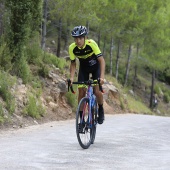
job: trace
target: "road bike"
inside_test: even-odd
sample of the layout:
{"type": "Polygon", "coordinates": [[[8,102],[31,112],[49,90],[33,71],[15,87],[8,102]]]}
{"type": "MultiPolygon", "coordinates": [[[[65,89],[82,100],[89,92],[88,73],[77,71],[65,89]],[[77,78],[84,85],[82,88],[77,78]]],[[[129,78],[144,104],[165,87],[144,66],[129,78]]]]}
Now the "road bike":
{"type": "MultiPolygon", "coordinates": [[[[85,149],[89,148],[90,145],[94,143],[96,134],[96,129],[98,121],[98,110],[96,97],[93,91],[93,85],[94,85],[98,84],[99,86],[100,91],[103,92],[102,86],[100,84],[100,79],[94,81],[92,80],[90,80],[82,82],[73,82],[72,84],[85,85],[87,86],[86,96],[79,101],[81,102],[79,102],[76,114],[76,132],[78,141],[80,145],[83,149],[85,149]],[[82,115],[81,116],[80,111],[82,111],[82,115]]],[[[75,91],[74,91],[70,81],[69,79],[68,82],[68,92],[70,87],[72,93],[75,93],[75,91]]]]}

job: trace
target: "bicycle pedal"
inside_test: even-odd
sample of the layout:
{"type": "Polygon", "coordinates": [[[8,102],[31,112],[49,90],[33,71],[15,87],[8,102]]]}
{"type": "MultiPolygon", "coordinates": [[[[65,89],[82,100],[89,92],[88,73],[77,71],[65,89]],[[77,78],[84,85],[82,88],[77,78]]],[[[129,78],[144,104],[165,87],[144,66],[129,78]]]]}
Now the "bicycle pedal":
{"type": "Polygon", "coordinates": [[[86,133],[83,131],[85,127],[85,123],[79,123],[78,126],[78,132],[81,133],[86,133]]]}

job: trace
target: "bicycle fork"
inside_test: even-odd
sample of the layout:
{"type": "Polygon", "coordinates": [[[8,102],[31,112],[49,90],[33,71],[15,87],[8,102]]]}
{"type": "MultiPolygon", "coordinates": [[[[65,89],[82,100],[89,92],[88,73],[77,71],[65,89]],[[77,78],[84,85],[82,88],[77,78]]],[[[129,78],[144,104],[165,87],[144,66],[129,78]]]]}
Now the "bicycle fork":
{"type": "Polygon", "coordinates": [[[83,111],[81,121],[80,121],[82,124],[85,116],[85,112],[88,106],[88,116],[87,123],[90,127],[91,129],[92,123],[92,114],[91,109],[92,103],[91,105],[91,100],[89,100],[89,103],[86,102],[83,107],[83,111]]]}

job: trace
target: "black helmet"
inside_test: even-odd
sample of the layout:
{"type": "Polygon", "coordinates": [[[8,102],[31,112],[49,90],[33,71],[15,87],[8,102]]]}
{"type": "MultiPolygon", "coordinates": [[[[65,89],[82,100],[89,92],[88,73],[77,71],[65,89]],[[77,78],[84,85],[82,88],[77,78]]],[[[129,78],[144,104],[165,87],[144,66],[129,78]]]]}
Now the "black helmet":
{"type": "Polygon", "coordinates": [[[73,31],[71,33],[72,37],[86,36],[88,32],[87,33],[87,28],[84,26],[78,26],[74,27],[73,31]]]}

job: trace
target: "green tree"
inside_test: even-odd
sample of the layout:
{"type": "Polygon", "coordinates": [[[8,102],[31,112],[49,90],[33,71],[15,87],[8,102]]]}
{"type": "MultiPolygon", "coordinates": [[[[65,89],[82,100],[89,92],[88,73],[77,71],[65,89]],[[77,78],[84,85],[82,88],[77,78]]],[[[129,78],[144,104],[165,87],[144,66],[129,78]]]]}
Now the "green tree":
{"type": "Polygon", "coordinates": [[[23,1],[25,0],[6,0],[5,3],[8,14],[9,19],[8,26],[9,27],[8,32],[8,43],[11,55],[12,55],[13,70],[13,74],[14,73],[24,79],[25,83],[29,78],[29,68],[27,64],[25,53],[25,48],[27,44],[33,30],[36,30],[39,24],[42,4],[42,0],[37,0],[36,2],[33,0],[23,1]],[[36,26],[34,26],[35,24],[36,22],[36,26]]]}
{"type": "Polygon", "coordinates": [[[169,34],[170,36],[169,21],[170,17],[169,12],[169,1],[161,1],[155,0],[151,11],[150,19],[150,23],[148,27],[144,30],[145,34],[144,45],[144,55],[143,55],[147,61],[147,65],[149,66],[152,71],[151,91],[150,104],[151,108],[153,104],[152,101],[154,85],[155,74],[155,70],[159,70],[161,71],[165,69],[169,63],[169,58],[170,52],[169,47],[170,41],[169,34]]]}
{"type": "MultiPolygon", "coordinates": [[[[100,21],[96,14],[99,9],[108,2],[106,1],[108,0],[103,0],[95,1],[87,0],[83,1],[75,0],[74,1],[70,0],[71,1],[65,0],[60,1],[58,0],[53,0],[49,2],[49,8],[53,10],[50,10],[50,16],[53,24],[54,22],[57,27],[57,34],[58,38],[57,45],[57,56],[60,56],[61,44],[61,37],[65,34],[65,46],[68,45],[68,37],[69,39],[68,33],[70,33],[70,27],[72,27],[78,25],[86,25],[88,22],[87,28],[89,28],[88,24],[89,25],[92,26],[96,26],[100,21]],[[64,30],[63,28],[66,24],[66,26],[67,28],[65,33],[64,30]],[[57,19],[57,23],[56,21],[57,19]]],[[[66,47],[63,48],[66,49],[66,47]]]]}

